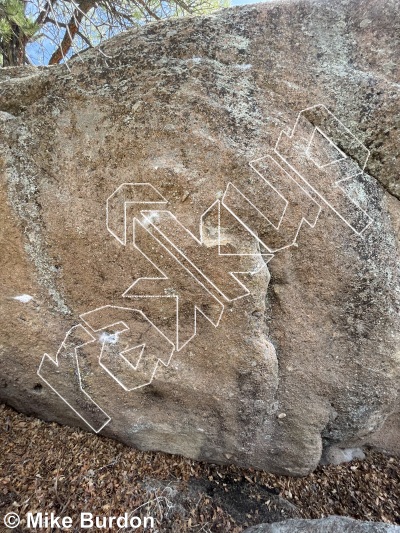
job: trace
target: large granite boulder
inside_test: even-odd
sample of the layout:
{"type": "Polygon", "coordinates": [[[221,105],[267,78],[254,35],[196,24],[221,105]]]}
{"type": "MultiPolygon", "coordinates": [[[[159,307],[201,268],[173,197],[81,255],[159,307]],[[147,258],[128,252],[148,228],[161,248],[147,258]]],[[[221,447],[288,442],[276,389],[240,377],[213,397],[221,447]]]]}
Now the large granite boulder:
{"type": "Polygon", "coordinates": [[[292,519],[276,523],[268,524],[262,524],[247,529],[242,533],[400,533],[400,527],[384,523],[370,522],[363,522],[345,517],[335,516],[331,516],[326,518],[313,520],[299,519],[292,519]]]}
{"type": "Polygon", "coordinates": [[[64,66],[0,70],[1,165],[0,198],[0,399],[21,411],[65,424],[79,425],[143,449],[161,450],[212,462],[228,462],[302,476],[316,467],[321,459],[334,462],[360,454],[358,448],[371,441],[394,452],[399,451],[400,297],[400,195],[397,162],[399,151],[399,43],[400,3],[375,0],[288,1],[224,10],[210,16],[167,21],[124,33],[64,66]],[[390,441],[385,441],[385,420],[391,425],[390,441]]]}

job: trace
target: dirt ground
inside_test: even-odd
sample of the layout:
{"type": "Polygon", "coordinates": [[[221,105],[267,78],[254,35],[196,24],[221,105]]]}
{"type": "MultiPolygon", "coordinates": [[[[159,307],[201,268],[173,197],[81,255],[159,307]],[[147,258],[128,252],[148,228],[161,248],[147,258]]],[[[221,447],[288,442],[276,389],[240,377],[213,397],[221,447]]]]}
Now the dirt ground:
{"type": "MultiPolygon", "coordinates": [[[[366,520],[400,524],[400,468],[399,459],[367,450],[365,461],[355,460],[344,465],[319,467],[315,472],[303,478],[290,478],[232,466],[222,466],[197,462],[183,457],[135,450],[111,440],[74,428],[62,427],[54,423],[48,423],[16,413],[13,409],[0,404],[0,531],[27,531],[24,516],[29,512],[53,512],[58,516],[72,516],[73,526],[67,531],[80,532],[79,520],[81,512],[89,512],[103,517],[120,516],[127,512],[129,517],[154,517],[154,528],[145,530],[157,533],[241,532],[248,526],[263,522],[270,522],[294,517],[317,518],[335,514],[366,520]],[[3,529],[3,517],[11,511],[21,516],[21,525],[13,530],[3,529]]],[[[136,523],[124,531],[146,531],[136,523]]],[[[39,531],[63,531],[60,529],[47,527],[39,531]]],[[[116,526],[108,531],[120,531],[116,526]]]]}

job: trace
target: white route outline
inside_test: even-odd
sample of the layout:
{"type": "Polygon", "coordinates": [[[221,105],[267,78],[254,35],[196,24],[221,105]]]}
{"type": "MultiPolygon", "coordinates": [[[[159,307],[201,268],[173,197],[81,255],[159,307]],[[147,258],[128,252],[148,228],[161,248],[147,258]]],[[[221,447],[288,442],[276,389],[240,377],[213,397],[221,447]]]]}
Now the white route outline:
{"type": "Polygon", "coordinates": [[[282,215],[277,225],[273,224],[239,189],[231,182],[229,182],[223,197],[222,202],[224,206],[242,225],[254,237],[268,250],[273,254],[281,251],[295,245],[300,231],[304,223],[314,229],[321,213],[322,209],[321,205],[295,180],[293,178],[279,163],[269,155],[255,159],[249,162],[250,167],[257,173],[259,177],[271,187],[285,202],[285,207],[282,215]],[[229,186],[232,186],[261,216],[267,220],[270,225],[278,231],[286,214],[289,203],[288,199],[280,192],[276,188],[272,183],[261,174],[253,164],[257,162],[265,159],[270,158],[273,162],[279,166],[281,170],[285,173],[296,186],[301,189],[308,198],[319,207],[314,223],[310,223],[306,218],[302,217],[296,233],[292,242],[275,250],[272,249],[244,222],[240,218],[228,205],[224,203],[229,186]]]}
{"type": "Polygon", "coordinates": [[[176,351],[180,351],[197,333],[197,312],[201,313],[214,327],[218,327],[224,311],[225,305],[213,294],[205,286],[200,280],[194,276],[192,272],[185,267],[173,253],[161,243],[154,234],[150,233],[142,222],[135,218],[133,222],[133,246],[144,256],[161,275],[157,278],[151,277],[140,277],[133,282],[123,294],[123,297],[130,298],[176,298],[176,334],[175,341],[176,351]],[[203,311],[195,305],[194,308],[194,333],[182,346],[179,341],[179,296],[175,295],[135,295],[131,296],[127,293],[137,284],[142,280],[167,280],[169,278],[162,269],[153,262],[140,248],[136,243],[135,235],[136,223],[145,231],[164,249],[166,253],[182,267],[191,277],[198,284],[222,307],[218,320],[214,322],[209,317],[205,315],[203,311]]]}
{"type": "Polygon", "coordinates": [[[169,203],[163,196],[151,183],[147,182],[141,182],[133,183],[127,182],[129,183],[123,183],[117,187],[117,189],[107,198],[106,203],[106,225],[107,229],[111,234],[120,243],[125,246],[127,237],[127,209],[129,205],[136,204],[152,204],[150,205],[159,204],[163,206],[169,203]],[[110,226],[109,221],[109,217],[110,203],[115,196],[124,188],[129,187],[133,187],[149,187],[155,194],[159,199],[158,201],[150,200],[146,201],[134,200],[125,200],[123,206],[123,235],[122,239],[118,236],[110,226]]]}
{"type": "Polygon", "coordinates": [[[45,353],[42,358],[38,369],[37,374],[60,398],[84,421],[95,433],[99,433],[111,420],[111,418],[91,397],[84,389],[82,385],[81,375],[79,365],[79,361],[76,349],[92,343],[97,340],[81,323],[70,328],[66,334],[58,350],[54,360],[49,354],[45,353]],[[77,377],[80,389],[85,396],[87,396],[90,402],[95,404],[99,411],[105,415],[108,420],[98,429],[94,428],[85,418],[82,414],[77,411],[47,380],[41,373],[42,366],[45,360],[50,360],[55,366],[59,367],[59,355],[62,349],[67,347],[66,341],[71,334],[71,332],[78,328],[82,328],[88,336],[93,339],[74,347],[74,355],[77,372],[77,377]]]}
{"type": "MultiPolygon", "coordinates": [[[[273,151],[300,179],[301,183],[290,174],[276,159],[269,155],[252,160],[249,164],[259,177],[283,199],[284,207],[279,221],[276,225],[265,215],[229,180],[221,201],[217,200],[203,212],[200,218],[200,239],[179,222],[176,216],[164,208],[168,202],[160,192],[149,182],[125,182],[118,186],[106,201],[106,229],[121,245],[126,246],[128,225],[127,214],[128,206],[133,204],[153,206],[151,210],[140,209],[137,216],[133,216],[132,227],[133,246],[160,273],[160,277],[139,277],[121,294],[125,298],[175,298],[175,337],[173,341],[140,309],[109,305],[102,306],[81,314],[80,319],[87,325],[78,324],[69,329],[60,346],[54,359],[46,353],[42,357],[37,374],[95,433],[99,433],[111,420],[110,416],[99,406],[83,388],[77,349],[95,342],[102,342],[98,363],[125,391],[130,392],[149,385],[153,380],[160,365],[168,367],[175,352],[182,350],[197,334],[197,312],[201,313],[215,328],[219,325],[225,309],[224,303],[212,292],[148,228],[150,226],[222,296],[229,301],[234,301],[250,294],[250,290],[234,274],[248,274],[253,275],[263,270],[276,253],[295,245],[300,231],[304,224],[314,229],[322,211],[322,205],[310,194],[310,190],[360,237],[374,220],[340,187],[341,183],[363,174],[370,152],[341,121],[321,103],[304,109],[298,113],[294,126],[288,133],[281,131],[273,151]],[[335,182],[333,186],[339,186],[345,195],[370,221],[359,233],[285,158],[279,151],[278,147],[283,135],[292,140],[304,112],[320,108],[336,121],[347,135],[354,139],[359,147],[366,152],[365,160],[361,166],[356,162],[359,170],[335,182]],[[86,327],[97,333],[121,324],[124,329],[116,332],[116,336],[131,329],[122,319],[97,329],[92,329],[87,319],[88,315],[106,308],[137,312],[169,343],[171,349],[166,362],[157,357],[150,380],[144,384],[130,388],[126,387],[101,360],[107,340],[96,339],[86,327]],[[228,272],[246,293],[230,300],[224,295],[223,291],[160,230],[151,218],[158,213],[167,212],[182,229],[201,246],[205,246],[203,237],[204,219],[209,211],[218,204],[218,232],[217,251],[218,256],[254,256],[263,258],[263,264],[254,271],[228,272]],[[224,201],[231,186],[278,232],[280,228],[290,201],[266,178],[257,169],[254,163],[270,158],[319,209],[313,223],[302,217],[292,242],[273,251],[224,201]],[[166,253],[214,300],[220,311],[216,319],[208,316],[198,306],[194,304],[193,327],[194,334],[181,345],[179,337],[179,295],[170,294],[150,295],[133,295],[127,294],[142,280],[153,281],[169,279],[160,266],[155,264],[140,248],[136,241],[136,229],[137,225],[149,234],[166,253]],[[89,337],[88,341],[73,347],[73,362],[80,390],[106,420],[98,430],[62,396],[46,379],[41,373],[44,362],[49,361],[59,368],[61,351],[68,348],[67,339],[78,327],[89,337]],[[221,205],[240,223],[250,235],[270,253],[259,252],[255,253],[222,253],[221,248],[221,205]],[[116,208],[118,203],[122,206],[122,234],[118,233],[111,222],[110,210],[116,208]],[[149,200],[118,198],[124,187],[131,196],[140,190],[139,197],[143,191],[149,193],[149,200]],[[165,209],[154,209],[155,205],[165,209]]],[[[346,155],[321,128],[310,123],[314,128],[304,153],[320,170],[348,159],[355,168],[354,160],[346,155]],[[320,166],[310,152],[316,131],[321,135],[343,156],[320,166]]],[[[141,343],[117,353],[133,371],[137,370],[145,351],[146,343],[141,343]],[[125,356],[128,352],[142,348],[135,366],[125,356]]]]}
{"type": "MultiPolygon", "coordinates": [[[[274,153],[278,155],[301,179],[329,208],[359,236],[362,236],[366,229],[372,224],[373,220],[364,209],[361,208],[359,204],[350,197],[346,193],[340,185],[340,183],[344,182],[363,174],[367,162],[370,155],[370,151],[365,146],[341,121],[322,104],[319,104],[303,109],[298,115],[294,126],[289,135],[285,131],[281,131],[274,148],[274,153]],[[299,171],[292,166],[279,152],[278,147],[283,135],[286,135],[289,139],[293,139],[303,113],[316,108],[321,108],[327,112],[332,118],[338,122],[345,132],[351,136],[367,153],[363,166],[359,166],[359,171],[343,178],[335,182],[335,186],[339,186],[345,195],[353,205],[366,215],[371,221],[359,232],[320,194],[318,190],[309,183],[305,177],[301,175],[299,171]]],[[[331,139],[318,128],[314,125],[313,136],[316,129],[321,132],[326,139],[335,146],[335,148],[345,155],[346,157],[335,161],[331,164],[335,164],[345,159],[350,159],[347,155],[343,153],[331,139]]],[[[314,159],[309,156],[307,152],[312,142],[312,137],[305,153],[310,160],[319,168],[325,168],[327,165],[320,166],[316,164],[314,159]]]]}
{"type": "MultiPolygon", "coordinates": [[[[141,213],[146,220],[149,226],[155,229],[184,259],[190,263],[195,270],[223,296],[226,300],[231,302],[242,298],[249,295],[250,291],[246,286],[235,274],[255,274],[261,271],[272,258],[274,254],[269,254],[263,259],[263,263],[256,271],[252,270],[242,271],[229,271],[228,273],[238,284],[244,291],[244,293],[234,298],[228,298],[222,289],[192,261],[178,246],[174,244],[152,220],[148,215],[151,212],[141,211],[141,213]]],[[[216,205],[218,205],[218,243],[217,247],[218,253],[217,255],[223,257],[228,256],[265,256],[266,254],[257,253],[253,254],[224,254],[220,253],[221,246],[220,227],[220,208],[221,204],[218,199],[201,215],[200,222],[200,239],[183,225],[171,211],[158,211],[158,213],[168,213],[182,230],[188,234],[199,246],[205,246],[203,236],[203,220],[207,213],[216,205]]]]}
{"type": "MultiPolygon", "coordinates": [[[[166,363],[164,363],[159,357],[155,363],[153,372],[151,378],[147,383],[130,388],[126,387],[107,367],[102,361],[103,352],[107,341],[103,340],[99,357],[99,364],[124,390],[129,392],[141,388],[150,384],[153,380],[156,372],[160,365],[161,364],[166,367],[169,365],[173,354],[175,350],[175,345],[164,334],[141,310],[134,308],[128,308],[120,306],[106,305],[89,311],[80,315],[80,319],[93,331],[96,333],[120,324],[125,328],[118,331],[118,334],[132,330],[123,320],[108,324],[98,329],[93,329],[88,321],[84,317],[91,314],[106,308],[123,310],[137,312],[153,327],[157,330],[157,331],[171,346],[171,352],[166,363]]],[[[127,364],[132,370],[137,371],[140,362],[146,347],[146,343],[142,343],[131,347],[118,353],[118,354],[127,364]],[[139,347],[143,348],[142,349],[137,361],[136,365],[134,365],[123,355],[139,347]]]]}
{"type": "Polygon", "coordinates": [[[319,169],[326,168],[326,167],[337,163],[340,161],[347,159],[346,155],[319,127],[315,127],[314,129],[308,145],[305,151],[305,153],[309,159],[311,159],[319,169]],[[323,165],[321,165],[309,154],[316,132],[320,133],[334,148],[337,151],[341,154],[341,157],[323,165]]]}

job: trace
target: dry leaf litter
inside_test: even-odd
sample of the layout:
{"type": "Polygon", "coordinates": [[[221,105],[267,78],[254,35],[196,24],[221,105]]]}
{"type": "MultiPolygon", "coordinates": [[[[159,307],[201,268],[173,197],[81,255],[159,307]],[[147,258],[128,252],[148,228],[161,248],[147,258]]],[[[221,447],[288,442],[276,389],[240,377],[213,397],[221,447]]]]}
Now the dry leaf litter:
{"type": "MultiPolygon", "coordinates": [[[[82,511],[101,516],[119,516],[127,512],[132,516],[152,516],[156,523],[151,533],[208,533],[212,532],[239,533],[251,525],[297,517],[318,518],[334,514],[350,516],[358,519],[400,524],[400,466],[397,458],[367,450],[365,461],[356,460],[339,466],[323,466],[305,478],[291,478],[233,466],[222,466],[198,462],[182,457],[160,453],[139,451],[109,439],[75,428],[66,427],[25,416],[4,405],[0,405],[0,523],[7,512],[16,512],[22,517],[28,512],[53,512],[57,515],[74,517],[74,525],[67,531],[80,532],[79,517],[82,511]]],[[[19,527],[10,531],[25,532],[23,519],[19,527]]],[[[123,532],[144,530],[129,528],[123,532]]]]}

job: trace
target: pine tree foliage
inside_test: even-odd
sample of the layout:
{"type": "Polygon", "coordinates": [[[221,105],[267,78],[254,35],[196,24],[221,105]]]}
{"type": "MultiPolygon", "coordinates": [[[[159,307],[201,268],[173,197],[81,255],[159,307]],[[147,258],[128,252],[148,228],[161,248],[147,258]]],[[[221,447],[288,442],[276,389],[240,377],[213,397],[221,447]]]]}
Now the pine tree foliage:
{"type": "Polygon", "coordinates": [[[21,64],[25,62],[25,47],[27,43],[35,34],[39,28],[32,18],[28,16],[25,12],[26,5],[24,1],[20,0],[0,0],[0,61],[3,66],[21,64]]]}
{"type": "Polygon", "coordinates": [[[229,0],[0,0],[0,65],[5,66],[30,63],[38,65],[62,63],[89,47],[98,46],[101,54],[101,42],[120,32],[135,26],[140,26],[148,22],[167,18],[209,13],[219,8],[229,6],[229,0]]]}

